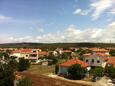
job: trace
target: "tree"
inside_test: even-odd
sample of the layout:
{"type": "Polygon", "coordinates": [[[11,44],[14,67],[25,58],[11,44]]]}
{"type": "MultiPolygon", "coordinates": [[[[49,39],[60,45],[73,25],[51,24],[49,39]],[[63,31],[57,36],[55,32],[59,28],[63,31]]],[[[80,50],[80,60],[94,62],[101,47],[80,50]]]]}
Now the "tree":
{"type": "Polygon", "coordinates": [[[110,50],[109,54],[112,56],[115,56],[115,50],[110,50]]]}
{"type": "Polygon", "coordinates": [[[115,78],[115,68],[112,66],[111,66],[107,68],[107,72],[109,76],[109,77],[114,78],[115,78]]]}
{"type": "Polygon", "coordinates": [[[8,65],[12,68],[13,68],[14,73],[16,70],[17,72],[18,67],[18,63],[15,59],[11,59],[8,63],[8,65]]]}
{"type": "Polygon", "coordinates": [[[14,73],[17,69],[16,70],[17,65],[17,61],[16,60],[11,58],[8,54],[4,52],[0,52],[0,86],[13,86],[14,84],[15,75],[14,73]]]}
{"type": "Polygon", "coordinates": [[[7,64],[1,64],[0,67],[0,86],[13,86],[14,84],[15,75],[14,74],[13,68],[10,68],[12,67],[7,64]]]}
{"type": "Polygon", "coordinates": [[[77,53],[81,56],[86,53],[86,51],[82,49],[78,49],[80,50],[74,51],[77,53]]]}
{"type": "Polygon", "coordinates": [[[58,58],[57,57],[53,55],[51,55],[43,57],[48,60],[48,65],[52,65],[57,63],[58,62],[58,58]]]}
{"type": "Polygon", "coordinates": [[[26,78],[24,78],[18,81],[20,82],[16,84],[18,85],[16,86],[32,86],[32,82],[30,78],[24,77],[26,78]]]}
{"type": "Polygon", "coordinates": [[[18,71],[22,71],[26,70],[30,67],[30,63],[28,59],[20,58],[18,64],[18,71]]]}
{"type": "Polygon", "coordinates": [[[85,77],[86,72],[87,72],[85,68],[81,67],[81,65],[79,64],[74,64],[76,65],[72,65],[68,70],[68,73],[72,79],[81,79],[85,77]]]}
{"type": "Polygon", "coordinates": [[[4,52],[0,52],[0,60],[4,60],[6,64],[9,60],[10,58],[11,57],[7,54],[9,53],[4,52]]]}
{"type": "Polygon", "coordinates": [[[101,67],[97,67],[93,69],[89,72],[95,77],[102,77],[104,74],[104,69],[101,67]]]}
{"type": "Polygon", "coordinates": [[[58,74],[59,69],[59,65],[57,65],[59,64],[55,65],[55,74],[58,74]]]}

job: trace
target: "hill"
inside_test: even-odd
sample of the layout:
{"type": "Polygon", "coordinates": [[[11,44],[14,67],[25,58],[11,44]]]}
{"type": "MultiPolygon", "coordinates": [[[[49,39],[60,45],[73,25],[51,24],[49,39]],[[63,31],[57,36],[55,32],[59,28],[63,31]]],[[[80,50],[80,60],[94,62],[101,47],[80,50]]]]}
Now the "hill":
{"type": "Polygon", "coordinates": [[[115,47],[115,43],[6,43],[4,44],[0,44],[0,48],[36,48],[49,49],[54,49],[58,47],[62,47],[62,48],[66,49],[70,47],[115,47]]]}

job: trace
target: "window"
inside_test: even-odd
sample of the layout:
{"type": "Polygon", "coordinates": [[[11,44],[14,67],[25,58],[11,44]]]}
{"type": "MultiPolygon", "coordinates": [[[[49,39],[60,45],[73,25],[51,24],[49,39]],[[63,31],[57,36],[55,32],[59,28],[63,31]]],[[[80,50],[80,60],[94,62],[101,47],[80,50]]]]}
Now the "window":
{"type": "Polygon", "coordinates": [[[99,59],[98,61],[97,59],[97,63],[100,63],[99,59]]]}
{"type": "Polygon", "coordinates": [[[86,59],[86,62],[88,62],[88,59],[86,59]]]}
{"type": "Polygon", "coordinates": [[[94,59],[92,59],[92,63],[94,63],[94,59]]]}
{"type": "Polygon", "coordinates": [[[33,50],[33,53],[36,53],[36,50],[33,50]]]}
{"type": "Polygon", "coordinates": [[[30,54],[30,57],[37,57],[37,54],[30,54]]]}

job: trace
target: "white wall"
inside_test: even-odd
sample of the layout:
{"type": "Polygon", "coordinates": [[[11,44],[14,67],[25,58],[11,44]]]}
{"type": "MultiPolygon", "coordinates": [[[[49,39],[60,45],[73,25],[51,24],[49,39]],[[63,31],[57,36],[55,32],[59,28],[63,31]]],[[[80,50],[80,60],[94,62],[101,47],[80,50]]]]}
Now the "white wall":
{"type": "Polygon", "coordinates": [[[57,73],[62,74],[68,74],[68,68],[64,67],[59,67],[59,72],[57,73]]]}

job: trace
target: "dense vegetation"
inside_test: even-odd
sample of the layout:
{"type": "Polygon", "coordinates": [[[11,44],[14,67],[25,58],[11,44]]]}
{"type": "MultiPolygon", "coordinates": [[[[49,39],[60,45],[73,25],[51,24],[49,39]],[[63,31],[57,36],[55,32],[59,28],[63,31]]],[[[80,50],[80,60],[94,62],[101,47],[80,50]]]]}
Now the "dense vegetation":
{"type": "Polygon", "coordinates": [[[62,48],[66,49],[70,47],[115,47],[115,43],[8,43],[4,44],[0,44],[0,47],[3,48],[36,48],[49,49],[54,49],[58,47],[64,47],[62,48]]]}
{"type": "Polygon", "coordinates": [[[79,64],[74,64],[76,65],[72,65],[68,70],[68,74],[70,75],[70,78],[75,79],[81,79],[85,77],[86,72],[87,72],[85,68],[81,67],[81,65],[79,64]]]}
{"type": "MultiPolygon", "coordinates": [[[[27,70],[29,68],[29,64],[28,60],[27,60],[23,58],[20,59],[19,62],[14,58],[16,57],[10,56],[6,53],[4,52],[0,52],[0,86],[14,86],[15,74],[15,73],[17,70],[22,71],[27,70]]],[[[24,85],[18,85],[20,86],[24,86],[24,85]]],[[[26,84],[25,86],[28,86],[26,84]]]]}
{"type": "Polygon", "coordinates": [[[20,58],[17,66],[18,66],[18,71],[22,71],[26,70],[30,67],[30,63],[28,59],[20,58]]]}
{"type": "Polygon", "coordinates": [[[110,50],[109,54],[112,56],[115,56],[115,50],[110,50]]]}
{"type": "Polygon", "coordinates": [[[95,77],[102,77],[104,74],[104,68],[100,67],[96,67],[96,68],[91,69],[90,73],[95,77]]]}
{"type": "Polygon", "coordinates": [[[109,77],[111,78],[115,78],[115,68],[112,66],[111,66],[107,68],[106,72],[107,72],[109,77]]]}
{"type": "Polygon", "coordinates": [[[14,84],[15,74],[14,73],[16,68],[17,67],[13,65],[15,65],[15,60],[6,53],[4,52],[0,52],[0,86],[13,86],[14,84]]]}

